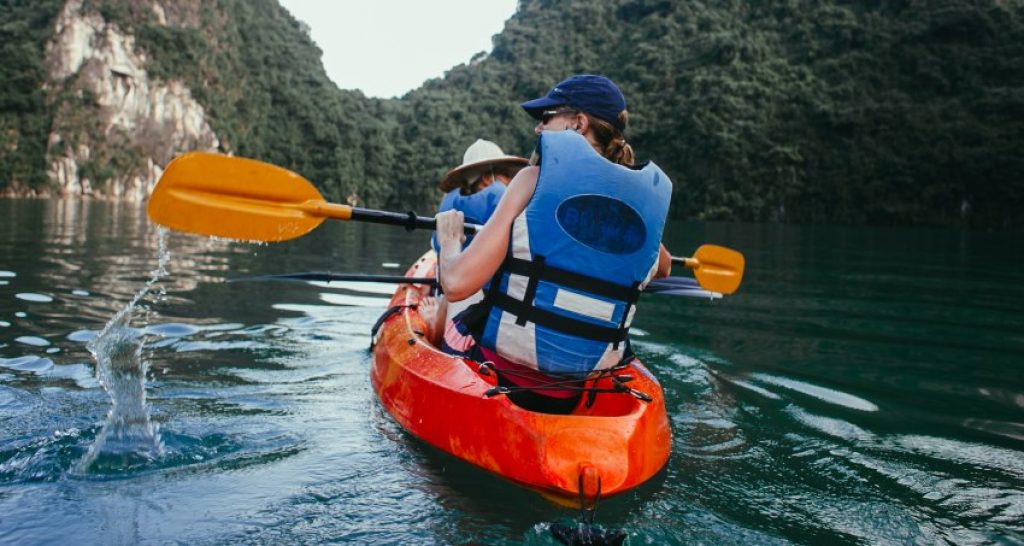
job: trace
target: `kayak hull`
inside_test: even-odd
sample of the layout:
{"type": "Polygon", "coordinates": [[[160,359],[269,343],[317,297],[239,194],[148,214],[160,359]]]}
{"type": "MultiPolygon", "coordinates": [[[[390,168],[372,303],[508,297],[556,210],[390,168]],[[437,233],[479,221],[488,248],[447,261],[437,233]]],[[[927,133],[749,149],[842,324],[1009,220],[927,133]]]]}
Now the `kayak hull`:
{"type": "MultiPolygon", "coordinates": [[[[370,380],[383,407],[407,432],[431,445],[508,480],[536,490],[555,501],[571,504],[582,498],[607,497],[634,488],[654,476],[665,465],[670,452],[671,438],[662,389],[652,374],[637,359],[615,374],[632,376],[628,386],[653,398],[647,403],[627,393],[599,393],[589,408],[583,401],[571,415],[557,415],[528,411],[513,404],[505,395],[487,396],[486,392],[497,384],[496,377],[472,361],[444,354],[422,337],[427,325],[414,308],[404,308],[383,323],[376,339],[370,380]]],[[[399,285],[391,301],[391,306],[416,305],[428,287],[418,285],[399,285]]],[[[411,266],[406,276],[417,277],[433,276],[435,256],[430,251],[411,266]]],[[[612,387],[611,379],[601,379],[597,387],[612,387]]]]}

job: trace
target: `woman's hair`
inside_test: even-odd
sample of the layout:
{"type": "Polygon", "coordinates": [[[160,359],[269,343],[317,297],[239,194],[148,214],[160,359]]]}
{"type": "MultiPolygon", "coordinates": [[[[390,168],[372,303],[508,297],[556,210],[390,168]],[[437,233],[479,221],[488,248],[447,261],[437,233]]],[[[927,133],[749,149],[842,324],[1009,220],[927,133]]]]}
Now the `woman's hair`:
{"type": "MultiPolygon", "coordinates": [[[[635,155],[632,148],[626,141],[621,131],[608,122],[584,112],[583,113],[588,119],[596,141],[601,149],[601,154],[608,160],[621,165],[632,167],[635,162],[635,155]]],[[[625,127],[628,123],[628,112],[624,110],[618,114],[618,121],[625,127]]]]}
{"type": "MultiPolygon", "coordinates": [[[[635,154],[632,148],[626,141],[621,131],[609,123],[585,112],[581,112],[588,118],[591,129],[598,144],[601,148],[601,155],[612,162],[629,167],[635,166],[635,154]]],[[[528,165],[533,166],[539,165],[541,159],[535,150],[528,161],[528,165]]],[[[624,110],[619,113],[618,118],[624,127],[628,124],[628,112],[624,110]]]]}

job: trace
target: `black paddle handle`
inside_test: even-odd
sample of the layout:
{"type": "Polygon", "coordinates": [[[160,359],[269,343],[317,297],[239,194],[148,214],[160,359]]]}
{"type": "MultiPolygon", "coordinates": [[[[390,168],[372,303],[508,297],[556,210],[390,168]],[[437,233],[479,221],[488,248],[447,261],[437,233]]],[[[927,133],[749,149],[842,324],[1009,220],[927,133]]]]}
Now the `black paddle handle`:
{"type": "MultiPolygon", "coordinates": [[[[402,226],[408,231],[412,231],[416,229],[426,229],[432,231],[436,230],[436,218],[419,216],[413,211],[402,213],[352,207],[351,219],[364,222],[402,226]]],[[[475,235],[482,226],[474,224],[465,224],[465,235],[475,235]]]]}

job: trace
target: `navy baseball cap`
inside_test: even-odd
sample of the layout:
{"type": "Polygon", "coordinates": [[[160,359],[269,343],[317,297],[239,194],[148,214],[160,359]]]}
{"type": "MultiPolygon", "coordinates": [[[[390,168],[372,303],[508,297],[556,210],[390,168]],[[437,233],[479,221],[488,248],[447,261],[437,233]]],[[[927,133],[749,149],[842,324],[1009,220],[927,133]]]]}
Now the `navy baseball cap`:
{"type": "Polygon", "coordinates": [[[619,113],[626,109],[625,99],[621,91],[611,80],[604,76],[584,74],[585,75],[575,75],[559,83],[548,92],[546,96],[522,103],[521,107],[531,116],[539,120],[543,112],[555,106],[567,105],[606,121],[621,131],[626,128],[618,119],[619,113]]]}

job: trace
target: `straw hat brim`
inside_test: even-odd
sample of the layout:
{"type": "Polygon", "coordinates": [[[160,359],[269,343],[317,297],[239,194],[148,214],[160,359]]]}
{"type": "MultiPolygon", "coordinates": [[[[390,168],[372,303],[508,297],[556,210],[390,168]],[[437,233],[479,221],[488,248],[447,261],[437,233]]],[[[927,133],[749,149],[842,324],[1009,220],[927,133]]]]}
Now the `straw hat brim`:
{"type": "Polygon", "coordinates": [[[461,186],[463,176],[474,171],[489,167],[501,165],[511,167],[522,167],[528,165],[528,159],[516,156],[505,156],[496,158],[480,161],[469,164],[461,165],[447,172],[437,186],[443,191],[448,192],[461,186]]]}

